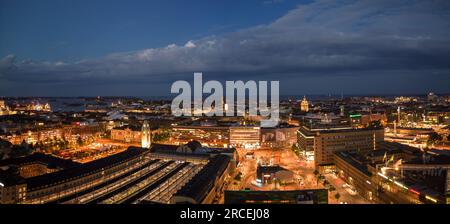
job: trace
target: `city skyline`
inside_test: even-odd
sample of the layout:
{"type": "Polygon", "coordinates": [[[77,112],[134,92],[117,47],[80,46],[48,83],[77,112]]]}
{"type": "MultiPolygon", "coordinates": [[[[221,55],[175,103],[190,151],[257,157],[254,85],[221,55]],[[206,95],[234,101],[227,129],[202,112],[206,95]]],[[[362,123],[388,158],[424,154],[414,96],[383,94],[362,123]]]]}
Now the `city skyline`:
{"type": "MultiPolygon", "coordinates": [[[[77,205],[124,206],[133,204],[148,207],[149,215],[170,222],[206,222],[227,221],[271,222],[283,217],[299,219],[346,215],[341,208],[334,216],[320,206],[318,216],[287,211],[278,212],[273,205],[302,205],[302,209],[317,205],[337,205],[404,204],[441,206],[450,202],[450,0],[251,0],[241,1],[131,0],[0,0],[0,206],[71,204],[77,205]],[[158,212],[161,207],[168,207],[169,215],[158,212]]],[[[408,217],[397,212],[395,217],[408,217]]]]}
{"type": "Polygon", "coordinates": [[[202,72],[207,80],[280,80],[280,95],[323,95],[343,93],[347,95],[370,95],[425,94],[429,92],[440,94],[448,92],[449,74],[450,44],[450,4],[445,1],[375,1],[250,1],[242,4],[199,2],[192,4],[176,1],[173,7],[167,2],[147,2],[135,1],[133,5],[122,2],[83,1],[67,2],[46,1],[42,2],[0,1],[0,34],[0,96],[169,96],[171,82],[179,80],[191,81],[193,72],[202,72]]]}

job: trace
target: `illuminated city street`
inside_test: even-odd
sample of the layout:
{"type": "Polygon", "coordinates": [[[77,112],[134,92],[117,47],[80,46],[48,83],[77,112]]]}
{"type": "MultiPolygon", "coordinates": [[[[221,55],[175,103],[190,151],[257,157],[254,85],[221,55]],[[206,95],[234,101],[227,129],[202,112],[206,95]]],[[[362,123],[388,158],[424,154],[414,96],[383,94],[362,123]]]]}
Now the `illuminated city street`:
{"type": "MultiPolygon", "coordinates": [[[[407,0],[375,1],[357,0],[331,1],[327,0],[189,1],[103,1],[41,0],[0,0],[0,204],[149,204],[163,206],[169,204],[190,205],[201,204],[248,205],[295,204],[324,205],[365,204],[450,204],[450,1],[442,0],[427,1],[407,0]]],[[[208,216],[208,223],[224,217],[224,212],[210,207],[185,211],[184,218],[179,218],[195,223],[203,223],[199,216],[208,216]]],[[[261,210],[244,207],[227,212],[233,216],[228,221],[258,221],[261,210]]],[[[266,218],[264,223],[274,223],[279,220],[266,218]]],[[[151,208],[146,216],[152,218],[151,208]]],[[[335,217],[348,217],[342,213],[335,217]]]]}
{"type": "MultiPolygon", "coordinates": [[[[302,158],[300,158],[291,150],[287,148],[281,150],[263,149],[257,150],[253,150],[254,155],[254,159],[242,157],[243,160],[237,170],[237,171],[242,173],[241,181],[233,180],[231,185],[229,185],[229,190],[242,190],[247,189],[259,191],[266,190],[294,190],[315,189],[324,188],[325,186],[317,178],[314,174],[314,166],[313,161],[307,161],[302,158]],[[290,184],[284,185],[267,184],[259,187],[256,183],[256,169],[258,160],[265,161],[271,161],[275,165],[277,164],[289,170],[294,172],[294,182],[290,184]]],[[[325,179],[337,190],[329,191],[329,203],[334,204],[340,204],[344,203],[351,204],[365,204],[369,202],[360,196],[348,190],[349,188],[344,181],[333,174],[325,174],[325,179]],[[340,196],[338,201],[335,197],[337,192],[340,196]]],[[[241,154],[245,155],[249,151],[243,150],[239,150],[241,154]]]]}
{"type": "Polygon", "coordinates": [[[91,161],[111,155],[112,155],[125,150],[131,146],[138,146],[138,144],[129,144],[121,142],[108,139],[96,139],[95,141],[87,145],[81,146],[71,149],[60,152],[59,155],[63,158],[75,158],[74,160],[79,162],[84,163],[91,161]]]}

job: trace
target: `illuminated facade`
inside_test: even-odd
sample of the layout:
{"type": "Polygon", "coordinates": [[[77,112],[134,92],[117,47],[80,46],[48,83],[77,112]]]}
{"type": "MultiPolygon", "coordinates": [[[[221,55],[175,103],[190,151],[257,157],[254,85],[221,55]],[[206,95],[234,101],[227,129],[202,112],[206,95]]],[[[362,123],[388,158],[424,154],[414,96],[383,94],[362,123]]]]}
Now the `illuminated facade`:
{"type": "Polygon", "coordinates": [[[306,98],[305,95],[304,97],[300,104],[300,110],[303,112],[308,112],[309,110],[309,103],[306,98]]]}
{"type": "Polygon", "coordinates": [[[141,131],[142,130],[138,130],[132,127],[127,127],[123,128],[115,128],[111,130],[111,139],[114,140],[130,143],[137,143],[142,142],[141,131]]]}
{"type": "Polygon", "coordinates": [[[296,137],[296,133],[298,129],[298,127],[294,126],[288,126],[286,127],[264,128],[261,129],[261,145],[267,147],[273,148],[282,147],[289,147],[296,143],[297,142],[296,137]]]}
{"type": "Polygon", "coordinates": [[[228,147],[229,143],[229,134],[230,132],[229,127],[223,126],[173,126],[171,134],[171,141],[175,144],[184,144],[188,142],[193,140],[200,141],[204,145],[216,147],[228,147]]]}
{"type": "Polygon", "coordinates": [[[305,131],[298,130],[297,133],[297,146],[300,151],[300,155],[304,157],[305,159],[309,161],[313,161],[314,159],[314,141],[315,135],[316,134],[305,131]]]}
{"type": "Polygon", "coordinates": [[[7,140],[14,144],[19,144],[24,141],[29,144],[35,144],[39,142],[46,144],[56,139],[63,139],[67,140],[71,144],[76,144],[78,139],[80,138],[83,140],[85,140],[92,137],[93,138],[99,137],[104,130],[105,130],[105,126],[101,124],[97,124],[93,125],[88,125],[84,126],[74,125],[69,125],[59,126],[56,128],[40,128],[36,130],[31,130],[25,131],[19,134],[15,134],[7,137],[7,140]]]}
{"type": "Polygon", "coordinates": [[[7,105],[6,105],[4,100],[0,100],[0,116],[12,114],[15,114],[15,112],[11,111],[7,105]]]}
{"type": "Polygon", "coordinates": [[[150,148],[151,144],[151,132],[150,127],[147,121],[144,121],[141,132],[142,139],[141,137],[141,146],[144,148],[150,148]]]}
{"type": "Polygon", "coordinates": [[[384,140],[384,129],[354,129],[352,130],[346,130],[325,132],[321,132],[319,136],[316,137],[315,142],[315,166],[323,166],[333,163],[333,154],[338,151],[343,151],[353,149],[357,149],[363,151],[368,151],[376,149],[376,144],[384,140]]]}
{"type": "Polygon", "coordinates": [[[234,147],[241,147],[247,149],[253,149],[258,148],[260,147],[261,137],[261,128],[259,127],[230,127],[230,145],[234,147]]]}
{"type": "Polygon", "coordinates": [[[318,168],[324,168],[333,164],[333,155],[335,152],[356,149],[363,151],[367,151],[376,149],[378,143],[384,141],[384,129],[379,129],[365,128],[359,129],[347,128],[309,129],[302,125],[298,132],[298,146],[302,152],[309,153],[307,157],[311,157],[311,149],[313,151],[315,166],[318,168]]]}
{"type": "Polygon", "coordinates": [[[32,111],[36,111],[51,112],[51,107],[49,103],[41,104],[38,102],[34,102],[26,106],[26,110],[32,111]]]}

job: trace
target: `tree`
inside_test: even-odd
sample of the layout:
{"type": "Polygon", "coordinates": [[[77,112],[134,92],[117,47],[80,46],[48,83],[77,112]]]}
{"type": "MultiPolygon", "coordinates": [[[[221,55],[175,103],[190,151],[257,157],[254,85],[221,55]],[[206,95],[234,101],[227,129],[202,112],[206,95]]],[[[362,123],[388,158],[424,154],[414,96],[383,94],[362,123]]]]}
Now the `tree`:
{"type": "Polygon", "coordinates": [[[152,142],[160,142],[168,140],[170,138],[170,134],[172,134],[167,130],[166,130],[161,133],[156,133],[152,134],[152,142]]]}
{"type": "Polygon", "coordinates": [[[318,172],[320,171],[314,170],[313,174],[316,176],[320,173],[318,172]]]}
{"type": "Polygon", "coordinates": [[[443,140],[442,136],[435,132],[433,132],[429,134],[429,137],[427,143],[430,145],[443,140]]]}
{"type": "Polygon", "coordinates": [[[339,201],[340,196],[341,197],[339,193],[336,193],[334,196],[337,201],[339,201]]]}
{"type": "Polygon", "coordinates": [[[240,171],[235,177],[234,179],[238,181],[241,181],[242,174],[240,171]]]}
{"type": "Polygon", "coordinates": [[[296,153],[298,153],[298,148],[294,143],[291,148],[291,150],[295,152],[296,153]]]}
{"type": "Polygon", "coordinates": [[[0,149],[11,148],[13,144],[10,142],[6,140],[2,139],[0,139],[0,149]]]}
{"type": "Polygon", "coordinates": [[[63,139],[64,145],[64,149],[67,149],[69,145],[69,141],[64,138],[63,139]]]}
{"type": "Polygon", "coordinates": [[[315,175],[316,179],[316,185],[318,185],[319,181],[318,174],[319,176],[319,172],[320,171],[314,170],[313,174],[315,175]]]}
{"type": "Polygon", "coordinates": [[[11,150],[10,154],[9,154],[11,158],[15,158],[24,156],[29,155],[33,152],[33,150],[32,146],[24,142],[21,143],[23,144],[17,145],[13,145],[11,150]]]}
{"type": "Polygon", "coordinates": [[[368,126],[370,128],[381,128],[382,126],[382,125],[380,120],[374,120],[376,121],[371,121],[368,126]]]}
{"type": "Polygon", "coordinates": [[[104,133],[104,137],[109,139],[110,137],[111,139],[111,132],[112,131],[108,130],[104,133]]]}
{"type": "Polygon", "coordinates": [[[77,143],[80,147],[81,146],[83,145],[83,141],[81,137],[79,136],[77,139],[77,143]]]}
{"type": "Polygon", "coordinates": [[[35,148],[38,149],[42,150],[44,145],[42,141],[38,141],[35,145],[35,148]]]}

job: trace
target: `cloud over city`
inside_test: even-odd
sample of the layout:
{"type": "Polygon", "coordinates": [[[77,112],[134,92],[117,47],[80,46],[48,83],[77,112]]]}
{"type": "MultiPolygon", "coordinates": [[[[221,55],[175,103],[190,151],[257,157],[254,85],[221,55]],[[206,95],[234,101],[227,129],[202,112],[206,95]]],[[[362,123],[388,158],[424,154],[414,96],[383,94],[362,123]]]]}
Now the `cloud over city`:
{"type": "Polygon", "coordinates": [[[184,43],[174,43],[164,47],[114,53],[102,57],[85,59],[71,62],[57,61],[17,60],[14,55],[7,55],[0,59],[0,79],[10,84],[19,83],[51,84],[78,83],[113,83],[150,81],[155,82],[170,82],[177,79],[192,79],[192,72],[199,71],[209,74],[211,78],[219,77],[223,79],[257,79],[262,76],[271,79],[334,77],[364,77],[383,74],[387,77],[410,74],[416,77],[432,75],[450,84],[450,1],[331,1],[325,0],[301,5],[271,23],[188,41],[184,43]]]}

